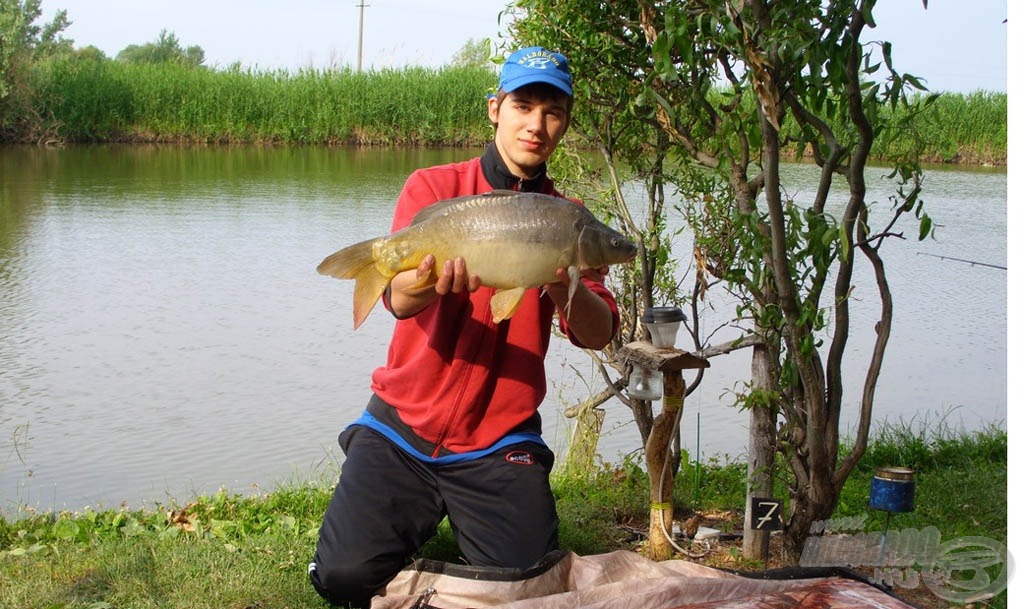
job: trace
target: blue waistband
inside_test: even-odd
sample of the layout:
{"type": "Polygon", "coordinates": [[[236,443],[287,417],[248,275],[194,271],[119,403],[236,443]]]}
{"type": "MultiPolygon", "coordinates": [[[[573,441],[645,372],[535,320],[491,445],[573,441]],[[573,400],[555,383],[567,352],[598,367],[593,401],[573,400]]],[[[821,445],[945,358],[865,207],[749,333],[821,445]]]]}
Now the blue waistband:
{"type": "Polygon", "coordinates": [[[452,453],[437,457],[433,457],[417,450],[394,430],[365,410],[360,417],[350,425],[361,425],[374,430],[383,435],[409,455],[423,462],[437,465],[465,462],[491,454],[508,446],[524,442],[530,442],[545,445],[540,435],[534,432],[517,432],[505,436],[487,448],[463,453],[452,453]]]}

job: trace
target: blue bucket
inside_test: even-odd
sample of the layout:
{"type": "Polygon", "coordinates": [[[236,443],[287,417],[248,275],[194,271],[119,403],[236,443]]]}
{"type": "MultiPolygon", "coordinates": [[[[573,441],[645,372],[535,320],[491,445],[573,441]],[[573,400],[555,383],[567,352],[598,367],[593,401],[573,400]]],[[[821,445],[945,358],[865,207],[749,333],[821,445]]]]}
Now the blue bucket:
{"type": "Polygon", "coordinates": [[[913,512],[915,487],[914,470],[902,467],[880,467],[876,469],[875,474],[871,482],[869,504],[869,508],[892,512],[913,512]]]}

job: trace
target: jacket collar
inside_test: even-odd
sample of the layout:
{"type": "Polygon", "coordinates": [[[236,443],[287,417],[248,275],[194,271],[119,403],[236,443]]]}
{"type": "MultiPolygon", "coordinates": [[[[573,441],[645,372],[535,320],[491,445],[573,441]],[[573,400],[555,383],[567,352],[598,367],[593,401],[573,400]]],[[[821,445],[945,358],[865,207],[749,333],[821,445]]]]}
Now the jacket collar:
{"type": "Polygon", "coordinates": [[[529,179],[523,179],[510,172],[496,148],[496,144],[492,141],[488,146],[481,158],[481,166],[487,181],[494,189],[523,191],[524,192],[543,192],[547,181],[546,170],[546,164],[542,165],[536,176],[529,179]]]}

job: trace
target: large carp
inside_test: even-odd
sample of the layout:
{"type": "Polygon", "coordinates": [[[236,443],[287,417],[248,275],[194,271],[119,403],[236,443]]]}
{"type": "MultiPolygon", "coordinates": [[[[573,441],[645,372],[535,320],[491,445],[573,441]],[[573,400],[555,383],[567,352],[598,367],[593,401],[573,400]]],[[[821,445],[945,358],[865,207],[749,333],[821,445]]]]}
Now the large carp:
{"type": "Polygon", "coordinates": [[[353,319],[355,329],[361,325],[391,280],[397,273],[417,267],[427,254],[433,254],[435,261],[434,275],[440,274],[443,261],[463,257],[468,272],[479,276],[482,285],[497,289],[490,303],[495,324],[511,317],[528,289],[557,281],[556,268],[566,268],[571,276],[570,299],[577,285],[580,270],[627,262],[636,255],[637,247],[623,235],[597,220],[584,206],[568,200],[548,195],[497,190],[489,193],[440,201],[421,210],[407,227],[392,234],[351,245],[325,258],[317,268],[319,273],[342,279],[355,279],[353,319]]]}

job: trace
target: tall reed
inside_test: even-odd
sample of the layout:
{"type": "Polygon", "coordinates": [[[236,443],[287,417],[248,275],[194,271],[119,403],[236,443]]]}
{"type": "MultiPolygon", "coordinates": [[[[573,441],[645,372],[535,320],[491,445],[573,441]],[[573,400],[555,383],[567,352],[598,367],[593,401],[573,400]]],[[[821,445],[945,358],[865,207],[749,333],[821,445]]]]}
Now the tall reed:
{"type": "Polygon", "coordinates": [[[356,144],[477,145],[489,139],[491,130],[485,114],[486,93],[497,81],[492,71],[480,68],[414,68],[357,73],[351,70],[304,70],[296,73],[198,69],[172,64],[131,64],[70,58],[39,65],[34,77],[43,116],[52,121],[62,139],[72,141],[276,142],[302,144],[356,144]]]}
{"type": "Polygon", "coordinates": [[[1007,93],[977,91],[966,95],[940,95],[926,116],[918,125],[921,136],[935,156],[934,160],[942,162],[966,162],[971,163],[988,162],[997,157],[1005,158],[1007,153],[1007,93]]]}
{"type": "MultiPolygon", "coordinates": [[[[217,70],[172,64],[130,64],[116,61],[72,57],[38,63],[31,74],[36,100],[31,106],[34,116],[15,116],[0,111],[0,135],[35,142],[38,133],[50,133],[66,141],[152,141],[323,144],[390,144],[432,146],[482,145],[493,136],[485,115],[485,97],[496,85],[496,75],[487,68],[417,68],[356,72],[350,69],[287,71],[217,70]]],[[[883,159],[911,146],[923,145],[925,161],[1005,164],[1007,152],[1007,94],[978,91],[967,95],[943,94],[915,120],[913,132],[889,133],[875,141],[874,155],[883,159]]]]}

